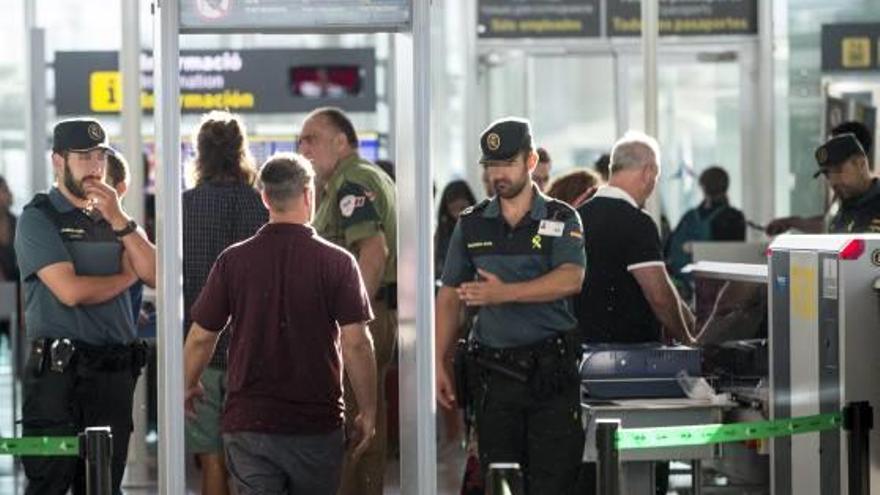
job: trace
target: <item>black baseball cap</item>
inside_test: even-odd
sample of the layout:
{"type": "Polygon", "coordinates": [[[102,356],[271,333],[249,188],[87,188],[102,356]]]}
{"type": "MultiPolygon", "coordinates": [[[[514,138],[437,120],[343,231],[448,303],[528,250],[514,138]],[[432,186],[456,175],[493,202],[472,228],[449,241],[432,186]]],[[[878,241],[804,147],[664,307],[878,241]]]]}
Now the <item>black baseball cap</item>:
{"type": "Polygon", "coordinates": [[[819,169],[814,175],[814,178],[824,173],[829,169],[838,166],[854,156],[859,155],[867,157],[865,152],[855,135],[851,133],[845,133],[830,138],[822,145],[817,148],[815,156],[819,169]]]}
{"type": "Polygon", "coordinates": [[[93,119],[82,118],[60,121],[55,127],[53,133],[53,151],[57,152],[70,151],[89,151],[98,148],[113,151],[108,142],[106,133],[102,126],[98,121],[93,119]]]}
{"type": "Polygon", "coordinates": [[[525,119],[509,117],[495,121],[481,134],[480,143],[482,154],[480,164],[489,161],[510,161],[521,151],[532,147],[532,139],[530,122],[525,119]]]}

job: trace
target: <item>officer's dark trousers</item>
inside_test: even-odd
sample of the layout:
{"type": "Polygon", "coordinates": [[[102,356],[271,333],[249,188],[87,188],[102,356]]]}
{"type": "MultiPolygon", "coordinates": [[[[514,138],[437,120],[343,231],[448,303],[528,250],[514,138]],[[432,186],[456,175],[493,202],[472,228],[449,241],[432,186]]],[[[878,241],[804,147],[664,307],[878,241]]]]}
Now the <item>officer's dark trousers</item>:
{"type": "MultiPolygon", "coordinates": [[[[75,436],[87,426],[108,426],[112,427],[113,443],[112,476],[114,493],[119,494],[127,457],[129,440],[133,425],[131,417],[133,394],[136,377],[129,368],[117,371],[96,371],[82,362],[72,361],[63,373],[53,372],[46,367],[42,372],[38,372],[39,364],[32,354],[29,360],[23,381],[23,432],[25,436],[75,436]]],[[[85,494],[85,472],[83,462],[76,457],[23,457],[22,461],[28,481],[26,495],[63,495],[72,487],[74,495],[85,494]]]]}
{"type": "Polygon", "coordinates": [[[528,383],[523,383],[491,371],[481,370],[475,366],[469,366],[469,370],[477,368],[475,379],[470,382],[476,417],[479,455],[484,476],[491,463],[519,463],[523,469],[527,495],[565,495],[573,493],[581,462],[585,440],[582,426],[578,383],[574,383],[564,391],[549,399],[541,400],[534,398],[528,383]]]}

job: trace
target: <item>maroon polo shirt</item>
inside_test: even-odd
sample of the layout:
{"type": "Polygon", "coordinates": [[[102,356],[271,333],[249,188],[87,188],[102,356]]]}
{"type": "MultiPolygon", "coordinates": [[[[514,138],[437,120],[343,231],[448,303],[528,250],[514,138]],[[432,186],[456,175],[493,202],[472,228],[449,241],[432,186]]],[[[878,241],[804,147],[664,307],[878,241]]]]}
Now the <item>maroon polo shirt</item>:
{"type": "Polygon", "coordinates": [[[225,250],[216,261],[206,283],[191,312],[194,321],[207,330],[220,331],[231,317],[232,329],[228,353],[227,392],[222,421],[223,432],[244,431],[283,434],[320,434],[338,429],[343,423],[342,372],[340,326],[369,321],[373,318],[368,296],[355,259],[346,251],[320,238],[310,226],[270,223],[261,228],[255,236],[225,250]]]}

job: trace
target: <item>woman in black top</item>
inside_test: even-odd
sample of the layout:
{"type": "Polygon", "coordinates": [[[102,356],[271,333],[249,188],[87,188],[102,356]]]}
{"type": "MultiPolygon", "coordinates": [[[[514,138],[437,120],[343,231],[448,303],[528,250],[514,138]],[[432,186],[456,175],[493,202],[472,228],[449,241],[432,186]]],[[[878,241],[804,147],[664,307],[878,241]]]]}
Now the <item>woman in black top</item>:
{"type": "Polygon", "coordinates": [[[446,185],[442,193],[438,211],[437,228],[435,234],[435,278],[439,279],[442,272],[451,236],[459,216],[462,211],[476,203],[475,197],[467,183],[463,180],[455,180],[446,185]]]}
{"type": "MultiPolygon", "coordinates": [[[[19,275],[14,248],[14,242],[17,219],[10,211],[13,201],[13,196],[4,177],[0,176],[0,281],[13,281],[18,283],[19,275]]],[[[3,320],[0,323],[0,334],[6,334],[8,337],[9,329],[9,321],[3,320]]]]}

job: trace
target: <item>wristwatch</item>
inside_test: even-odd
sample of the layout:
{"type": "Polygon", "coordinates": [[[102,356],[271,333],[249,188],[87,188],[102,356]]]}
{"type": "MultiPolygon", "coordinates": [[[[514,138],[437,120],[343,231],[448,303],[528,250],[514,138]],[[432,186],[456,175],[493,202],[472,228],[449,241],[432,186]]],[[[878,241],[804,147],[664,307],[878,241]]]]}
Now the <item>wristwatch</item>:
{"type": "Polygon", "coordinates": [[[124,228],[120,230],[113,230],[114,235],[118,238],[121,238],[136,231],[138,227],[138,225],[135,220],[131,219],[126,223],[124,228]]]}

